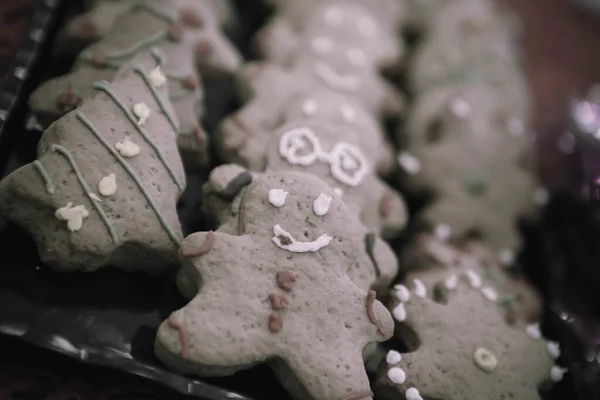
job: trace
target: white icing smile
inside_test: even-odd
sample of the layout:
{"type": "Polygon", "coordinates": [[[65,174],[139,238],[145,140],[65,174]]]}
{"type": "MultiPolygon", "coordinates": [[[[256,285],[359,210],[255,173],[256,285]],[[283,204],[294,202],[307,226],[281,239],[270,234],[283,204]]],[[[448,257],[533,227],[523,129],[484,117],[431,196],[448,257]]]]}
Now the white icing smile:
{"type": "Polygon", "coordinates": [[[346,91],[357,91],[361,85],[361,81],[359,77],[355,75],[349,74],[342,75],[334,69],[330,65],[323,62],[317,62],[314,67],[314,70],[317,75],[326,85],[335,90],[346,91]]]}
{"type": "Polygon", "coordinates": [[[271,240],[280,248],[292,252],[298,253],[315,252],[328,245],[332,239],[332,237],[326,234],[322,235],[315,240],[310,242],[301,242],[296,240],[291,234],[286,231],[278,224],[273,227],[274,236],[271,240]]]}
{"type": "Polygon", "coordinates": [[[320,140],[312,130],[308,128],[297,128],[286,132],[282,135],[279,145],[279,152],[282,158],[293,165],[309,166],[317,162],[326,163],[330,165],[330,171],[333,177],[338,181],[349,186],[355,187],[361,184],[370,170],[369,164],[366,158],[359,148],[347,142],[337,142],[329,154],[321,149],[320,140]]]}

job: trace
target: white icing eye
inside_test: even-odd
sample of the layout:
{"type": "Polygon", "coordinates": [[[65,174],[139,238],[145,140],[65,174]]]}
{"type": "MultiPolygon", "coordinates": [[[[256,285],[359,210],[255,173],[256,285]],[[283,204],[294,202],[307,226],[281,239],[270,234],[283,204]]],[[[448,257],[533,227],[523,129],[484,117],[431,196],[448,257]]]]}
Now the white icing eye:
{"type": "Polygon", "coordinates": [[[322,193],[321,193],[317,199],[313,202],[313,209],[316,215],[319,216],[323,216],[327,214],[330,208],[332,200],[332,197],[326,195],[322,193]]]}
{"type": "Polygon", "coordinates": [[[281,189],[271,189],[269,192],[268,199],[269,197],[269,202],[275,207],[281,207],[285,204],[287,196],[290,193],[281,189]]]}
{"type": "Polygon", "coordinates": [[[450,102],[450,108],[453,114],[457,117],[461,119],[465,119],[471,116],[472,109],[469,103],[463,99],[458,98],[450,102]]]}
{"type": "Polygon", "coordinates": [[[357,66],[363,66],[367,63],[367,58],[365,53],[362,49],[356,48],[352,48],[347,51],[347,58],[352,65],[357,66]]]}
{"type": "Polygon", "coordinates": [[[342,23],[344,18],[342,10],[338,7],[333,6],[328,8],[324,15],[325,19],[327,23],[333,26],[338,26],[342,23]]]}
{"type": "Polygon", "coordinates": [[[317,113],[318,109],[318,103],[313,99],[306,99],[302,104],[302,110],[303,114],[307,117],[313,116],[317,113]]]}
{"type": "Polygon", "coordinates": [[[356,114],[355,110],[352,106],[347,104],[344,104],[340,106],[340,111],[344,120],[348,122],[352,122],[356,120],[356,114]]]}
{"type": "Polygon", "coordinates": [[[333,44],[332,40],[326,37],[321,36],[314,38],[311,42],[311,48],[315,53],[323,55],[331,53],[334,44],[333,44]]]}
{"type": "Polygon", "coordinates": [[[376,35],[377,29],[376,23],[373,19],[369,17],[363,16],[358,22],[358,28],[361,34],[365,37],[373,37],[376,35]]]}

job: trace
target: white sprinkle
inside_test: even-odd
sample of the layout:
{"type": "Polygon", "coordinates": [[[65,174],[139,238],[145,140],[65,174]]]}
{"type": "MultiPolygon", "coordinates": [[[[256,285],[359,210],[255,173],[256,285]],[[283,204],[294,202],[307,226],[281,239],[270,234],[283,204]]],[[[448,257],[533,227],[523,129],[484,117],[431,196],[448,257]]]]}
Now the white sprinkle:
{"type": "Polygon", "coordinates": [[[375,36],[377,32],[377,28],[376,23],[373,19],[373,18],[368,17],[364,16],[359,20],[358,25],[358,27],[361,34],[366,37],[371,37],[375,36]]]}
{"type": "Polygon", "coordinates": [[[334,188],[334,193],[339,196],[343,196],[344,193],[342,189],[338,187],[334,188]]]}
{"type": "Polygon", "coordinates": [[[415,388],[410,388],[405,392],[405,396],[406,400],[423,400],[423,399],[420,395],[419,391],[415,388]]]}
{"type": "Polygon", "coordinates": [[[421,169],[421,163],[418,159],[407,152],[403,151],[398,154],[397,160],[401,167],[408,173],[412,175],[417,174],[421,169]]]}
{"type": "Polygon", "coordinates": [[[140,153],[140,149],[138,145],[133,142],[127,137],[124,141],[118,142],[115,145],[116,150],[124,157],[131,158],[136,156],[140,153]]]}
{"type": "Polygon", "coordinates": [[[547,204],[549,200],[549,195],[548,191],[544,188],[537,188],[534,194],[534,203],[540,206],[543,206],[547,204]]]}
{"type": "Polygon", "coordinates": [[[68,202],[66,206],[60,208],[55,211],[55,217],[59,220],[63,221],[67,221],[67,227],[71,232],[75,232],[80,230],[83,224],[83,220],[89,216],[89,212],[85,208],[85,206],[81,205],[73,206],[72,202],[68,202]]]}
{"type": "Polygon", "coordinates": [[[281,207],[285,204],[287,196],[288,196],[289,192],[285,191],[282,189],[271,189],[269,192],[268,198],[270,203],[275,207],[281,207]]]}
{"type": "Polygon", "coordinates": [[[550,379],[554,382],[559,382],[563,379],[564,375],[568,370],[569,369],[558,367],[560,366],[553,366],[550,372],[550,379]]]}
{"type": "Polygon", "coordinates": [[[302,104],[302,111],[305,116],[308,117],[312,116],[316,114],[318,110],[318,103],[313,99],[306,99],[302,104]]]}
{"type": "Polygon", "coordinates": [[[508,249],[503,249],[499,251],[498,255],[498,259],[503,266],[509,266],[513,264],[515,260],[514,252],[512,250],[508,249]]]}
{"type": "Polygon", "coordinates": [[[27,74],[27,70],[23,67],[16,67],[14,72],[14,76],[21,80],[23,80],[25,79],[27,74]]]}
{"type": "Polygon", "coordinates": [[[451,229],[449,225],[445,224],[437,224],[434,230],[434,234],[438,239],[442,240],[446,240],[450,237],[451,233],[451,229]]]}
{"type": "Polygon", "coordinates": [[[557,342],[552,341],[548,341],[546,345],[549,354],[552,359],[557,359],[560,357],[561,353],[560,344],[557,342]]]}
{"type": "Polygon", "coordinates": [[[413,279],[413,280],[415,287],[414,292],[417,297],[424,298],[427,296],[427,290],[425,286],[421,280],[419,279],[413,279]]]}
{"type": "Polygon", "coordinates": [[[117,187],[115,174],[111,174],[104,177],[99,181],[98,186],[98,191],[101,195],[106,196],[111,196],[115,194],[117,190],[117,187]]]}
{"type": "Polygon", "coordinates": [[[366,64],[367,58],[366,54],[365,53],[362,49],[356,48],[352,48],[347,51],[347,58],[350,63],[355,66],[362,66],[366,64]]]}
{"type": "Polygon", "coordinates": [[[445,288],[449,290],[453,290],[457,288],[458,282],[458,276],[455,274],[453,274],[446,278],[446,279],[444,282],[444,284],[445,288]]]}
{"type": "Polygon", "coordinates": [[[300,242],[293,238],[291,234],[285,231],[279,224],[275,225],[273,230],[275,235],[271,240],[280,248],[292,252],[300,253],[309,252],[316,252],[329,244],[332,239],[332,237],[326,234],[322,235],[315,240],[310,242],[300,242]],[[280,237],[284,237],[292,243],[289,244],[282,244],[280,237]]]}
{"type": "Polygon", "coordinates": [[[313,209],[314,213],[318,216],[323,216],[327,214],[330,208],[332,200],[332,197],[326,195],[322,193],[321,193],[317,199],[313,202],[313,209]]]}
{"type": "Polygon", "coordinates": [[[100,202],[102,201],[95,193],[91,193],[90,192],[89,197],[96,201],[100,202]]]}
{"type": "Polygon", "coordinates": [[[400,353],[396,351],[392,350],[391,350],[387,353],[386,360],[387,364],[392,365],[398,364],[402,359],[402,357],[400,353]]]}
{"type": "Polygon", "coordinates": [[[406,310],[404,304],[400,303],[393,309],[392,314],[395,319],[400,322],[402,322],[406,320],[407,316],[406,310]]]}
{"type": "Polygon", "coordinates": [[[133,107],[133,112],[135,116],[139,118],[138,121],[138,125],[143,125],[150,115],[150,110],[146,104],[142,103],[136,103],[133,107]]]}
{"type": "Polygon", "coordinates": [[[520,119],[516,118],[511,118],[509,122],[509,127],[508,125],[509,133],[517,137],[525,135],[525,126],[523,122],[520,119]]]}
{"type": "Polygon", "coordinates": [[[406,374],[401,368],[395,367],[388,370],[387,376],[390,381],[395,384],[401,384],[405,382],[406,378],[406,374]]]}
{"type": "Polygon", "coordinates": [[[164,74],[160,65],[159,65],[150,71],[148,76],[150,81],[154,87],[159,87],[163,86],[166,82],[166,78],[164,74]]]}
{"type": "Polygon", "coordinates": [[[340,111],[342,115],[342,116],[346,122],[351,122],[356,120],[356,113],[355,108],[348,104],[342,104],[340,107],[340,111]]]}
{"type": "Polygon", "coordinates": [[[329,38],[320,36],[314,38],[311,42],[311,47],[314,52],[323,55],[331,53],[334,45],[332,40],[329,38]]]}
{"type": "Polygon", "coordinates": [[[400,284],[394,286],[395,292],[395,297],[400,301],[405,303],[409,301],[410,299],[410,292],[408,288],[404,285],[400,284]]]}
{"type": "Polygon", "coordinates": [[[474,271],[470,269],[465,273],[471,287],[474,288],[480,288],[482,284],[481,276],[474,271]]]}
{"type": "Polygon", "coordinates": [[[465,119],[471,116],[472,109],[469,103],[463,99],[459,98],[450,101],[450,108],[453,114],[457,117],[461,119],[465,119]]]}
{"type": "Polygon", "coordinates": [[[495,302],[498,300],[498,296],[497,293],[493,288],[489,287],[483,287],[481,290],[481,291],[485,298],[493,302],[495,302]]]}
{"type": "Polygon", "coordinates": [[[542,335],[541,332],[540,328],[539,323],[534,323],[526,326],[526,332],[531,338],[536,339],[540,339],[542,335]]]}

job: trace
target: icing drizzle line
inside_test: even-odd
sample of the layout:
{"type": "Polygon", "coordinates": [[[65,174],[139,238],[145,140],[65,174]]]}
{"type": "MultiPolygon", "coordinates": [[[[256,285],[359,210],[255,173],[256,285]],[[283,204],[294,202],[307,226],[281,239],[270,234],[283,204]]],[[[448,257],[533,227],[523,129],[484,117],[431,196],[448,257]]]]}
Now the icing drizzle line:
{"type": "Polygon", "coordinates": [[[89,120],[79,111],[76,112],[77,117],[83,124],[104,146],[117,160],[134,181],[148,202],[148,203],[155,213],[159,221],[172,241],[179,247],[180,245],[180,240],[170,226],[168,225],[158,207],[151,196],[144,187],[138,176],[123,157],[116,151],[115,151],[102,135],[89,120]]]}
{"type": "Polygon", "coordinates": [[[146,85],[152,94],[154,98],[161,110],[164,114],[175,132],[179,131],[178,123],[174,116],[169,112],[165,103],[160,97],[158,93],[154,87],[151,83],[146,73],[143,68],[139,65],[135,65],[133,68],[134,72],[138,74],[143,80],[146,85]]]}
{"type": "Polygon", "coordinates": [[[39,160],[34,160],[33,163],[34,168],[38,171],[44,181],[47,193],[52,194],[54,193],[55,189],[55,188],[50,177],[44,167],[39,160]]]}
{"type": "Polygon", "coordinates": [[[98,203],[98,202],[93,199],[92,194],[74,159],[69,151],[65,148],[59,145],[54,144],[49,147],[53,152],[57,152],[64,156],[68,161],[72,168],[76,176],[86,195],[89,199],[91,203],[96,210],[103,222],[106,226],[110,236],[113,243],[117,243],[117,235],[115,230],[110,221],[98,203]]]}
{"type": "Polygon", "coordinates": [[[168,164],[162,152],[154,142],[147,134],[144,128],[136,123],[137,120],[131,113],[127,107],[107,85],[105,81],[93,85],[94,89],[103,91],[120,107],[126,116],[144,139],[149,144],[165,167],[180,190],[184,190],[184,185],[180,182],[172,168],[168,164]]]}

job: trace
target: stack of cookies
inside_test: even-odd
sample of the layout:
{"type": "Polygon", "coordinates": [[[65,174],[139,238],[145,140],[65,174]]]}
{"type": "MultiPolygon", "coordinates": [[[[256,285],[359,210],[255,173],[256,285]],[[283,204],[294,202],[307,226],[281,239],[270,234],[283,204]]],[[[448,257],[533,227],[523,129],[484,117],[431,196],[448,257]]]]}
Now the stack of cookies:
{"type": "Polygon", "coordinates": [[[223,0],[90,0],[88,11],[70,22],[60,36],[68,48],[83,48],[69,74],[44,83],[30,96],[30,108],[49,126],[38,144],[38,158],[0,181],[0,212],[33,235],[42,262],[59,272],[94,271],[107,266],[158,274],[178,267],[176,286],[189,303],[158,326],[154,351],[163,364],[175,372],[198,376],[227,376],[266,362],[295,399],[326,400],[393,399],[535,399],[548,382],[560,380],[566,371],[553,363],[560,355],[560,344],[543,340],[539,327],[540,301],[531,286],[507,273],[499,264],[508,264],[520,241],[514,226],[517,215],[534,205],[535,178],[523,161],[531,156],[527,137],[528,101],[507,21],[487,0],[418,0],[270,0],[274,14],[253,40],[260,60],[245,63],[223,32],[234,23],[231,10],[223,0]],[[186,185],[185,168],[210,172],[208,137],[201,125],[204,98],[202,80],[233,76],[242,106],[224,119],[211,137],[222,165],[213,168],[203,188],[203,212],[214,230],[184,236],[175,206],[186,185]],[[396,250],[387,243],[405,231],[409,215],[402,195],[383,179],[400,176],[408,190],[430,189],[437,195],[415,219],[429,223],[432,232],[423,231],[396,250]],[[363,361],[378,354],[376,345],[395,336],[372,384],[363,361]],[[399,89],[383,77],[382,70],[399,70],[407,66],[411,106],[399,89]],[[384,128],[385,121],[402,119],[399,157],[384,128]],[[409,58],[401,32],[409,27],[420,32],[418,47],[409,58]]]}

